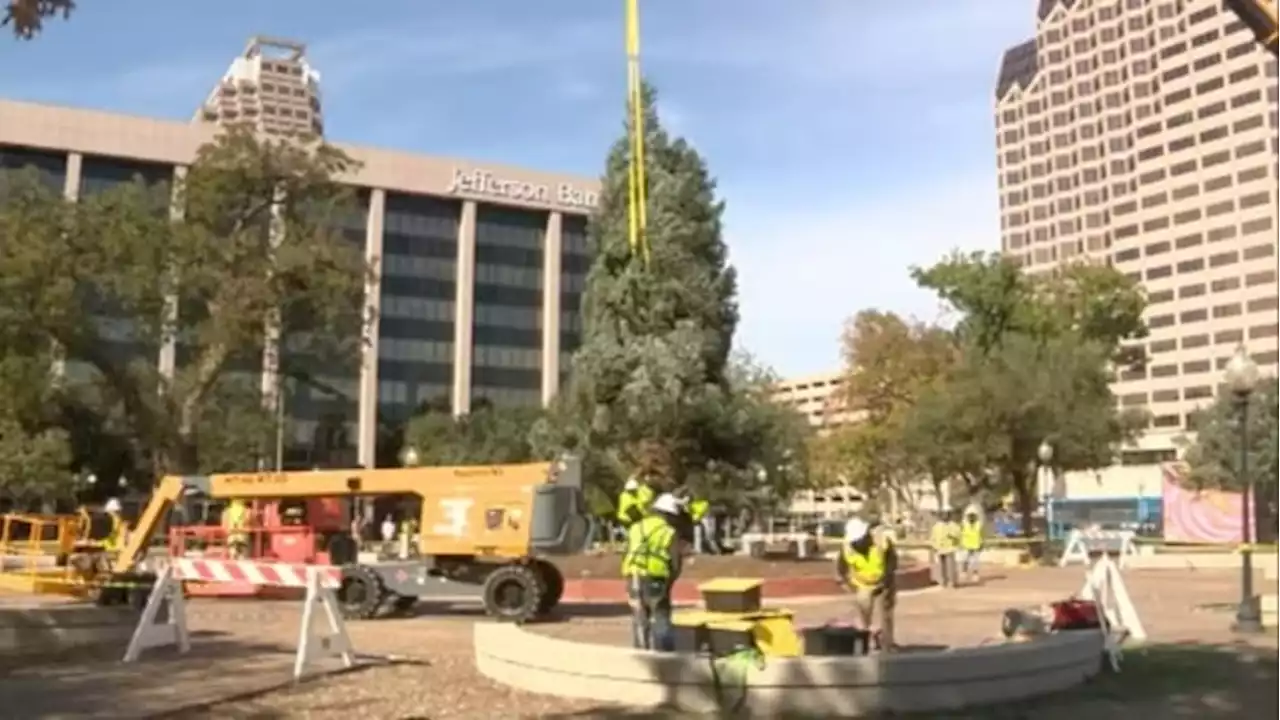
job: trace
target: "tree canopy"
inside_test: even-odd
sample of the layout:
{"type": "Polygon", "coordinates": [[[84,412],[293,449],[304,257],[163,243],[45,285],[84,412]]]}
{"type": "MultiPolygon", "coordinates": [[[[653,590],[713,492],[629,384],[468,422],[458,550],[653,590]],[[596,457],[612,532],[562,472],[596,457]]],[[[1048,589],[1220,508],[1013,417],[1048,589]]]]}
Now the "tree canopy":
{"type": "Polygon", "coordinates": [[[322,142],[302,138],[262,139],[247,129],[233,127],[203,148],[176,187],[126,183],[67,202],[31,170],[6,177],[0,220],[0,324],[28,332],[32,355],[55,351],[65,371],[63,398],[89,407],[91,415],[112,423],[150,473],[242,469],[264,452],[264,431],[274,423],[262,406],[261,374],[267,329],[293,357],[355,358],[367,326],[362,298],[368,273],[360,246],[343,237],[342,224],[352,210],[349,193],[335,178],[355,167],[351,160],[322,142]],[[159,366],[159,349],[172,339],[177,349],[172,367],[159,366]]]}
{"type": "Polygon", "coordinates": [[[417,453],[419,464],[429,466],[481,464],[501,464],[530,462],[540,458],[531,441],[532,428],[544,415],[542,408],[494,406],[488,403],[476,403],[469,414],[455,418],[447,407],[427,407],[410,421],[405,432],[405,449],[411,448],[417,453]]]}
{"type": "MultiPolygon", "coordinates": [[[[1185,459],[1189,470],[1183,477],[1190,486],[1199,489],[1241,490],[1244,485],[1240,471],[1241,439],[1240,426],[1241,406],[1233,394],[1223,391],[1213,403],[1196,414],[1193,426],[1194,437],[1189,440],[1185,459]]],[[[1277,456],[1280,399],[1275,378],[1262,378],[1249,399],[1248,410],[1248,459],[1249,473],[1260,488],[1273,487],[1280,472],[1277,456]]]]}
{"type": "Polygon", "coordinates": [[[1114,269],[1095,265],[1068,265],[1051,274],[1031,275],[996,253],[955,254],[930,267],[912,269],[914,279],[949,305],[957,320],[952,330],[910,322],[889,314],[866,310],[851,321],[845,337],[846,372],[838,402],[856,421],[826,437],[823,457],[863,490],[898,489],[911,481],[930,478],[938,489],[945,481],[962,480],[972,495],[1014,492],[1029,524],[1038,448],[1046,441],[1055,449],[1051,464],[1058,470],[1088,469],[1110,464],[1120,444],[1132,440],[1146,423],[1144,414],[1118,411],[1110,388],[1115,368],[1142,362],[1140,345],[1130,343],[1146,335],[1141,318],[1145,300],[1140,288],[1114,269]]]}
{"type": "Polygon", "coordinates": [[[75,0],[9,0],[6,4],[5,16],[0,22],[0,26],[11,26],[14,33],[19,39],[31,39],[43,29],[44,21],[48,18],[58,16],[68,18],[76,6],[75,0]]]}
{"type": "Polygon", "coordinates": [[[801,461],[802,443],[784,450],[776,442],[795,442],[792,430],[773,432],[792,421],[767,400],[769,383],[752,361],[730,362],[730,350],[738,319],[736,278],[722,236],[723,203],[717,199],[714,181],[696,149],[663,129],[652,88],[645,86],[643,96],[647,150],[649,262],[631,252],[628,235],[628,141],[620,138],[608,155],[599,204],[588,225],[593,257],[583,297],[583,343],[574,356],[571,378],[544,429],[554,426],[557,443],[575,445],[585,452],[590,480],[604,497],[616,496],[623,478],[639,468],[650,472],[663,483],[686,485],[712,498],[744,494],[748,482],[782,482],[783,469],[801,461]]]}

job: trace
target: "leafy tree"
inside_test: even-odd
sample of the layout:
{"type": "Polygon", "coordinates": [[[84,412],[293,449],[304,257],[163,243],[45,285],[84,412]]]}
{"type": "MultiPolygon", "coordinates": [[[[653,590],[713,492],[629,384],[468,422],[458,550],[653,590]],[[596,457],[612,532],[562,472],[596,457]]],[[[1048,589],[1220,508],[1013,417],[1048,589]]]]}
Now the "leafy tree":
{"type": "Polygon", "coordinates": [[[729,407],[728,357],[738,317],[735,272],[727,263],[727,250],[721,236],[723,204],[715,198],[715,185],[698,153],[682,139],[672,138],[660,125],[652,89],[646,86],[643,99],[647,148],[649,263],[630,250],[628,236],[628,141],[620,139],[609,154],[598,207],[588,229],[595,254],[583,297],[584,342],[574,358],[573,373],[558,415],[565,430],[590,451],[593,476],[608,496],[615,494],[621,478],[637,465],[647,465],[674,482],[703,483],[708,463],[716,459],[724,437],[718,430],[729,407]]]}
{"type": "Polygon", "coordinates": [[[4,395],[4,402],[0,404],[0,497],[21,500],[56,497],[64,494],[71,488],[71,449],[67,433],[56,424],[56,389],[51,380],[52,356],[46,352],[35,352],[30,343],[21,343],[22,336],[32,340],[29,333],[0,332],[4,342],[0,349],[0,390],[4,395]]]}
{"type": "MultiPolygon", "coordinates": [[[[1240,427],[1241,409],[1236,398],[1224,390],[1213,403],[1196,414],[1193,438],[1183,438],[1187,448],[1185,458],[1189,470],[1181,477],[1187,485],[1196,489],[1218,489],[1239,492],[1248,484],[1241,481],[1240,465],[1241,443],[1240,427]]],[[[1251,395],[1248,408],[1248,468],[1257,492],[1256,506],[1259,520],[1273,516],[1277,492],[1276,483],[1280,468],[1277,458],[1277,446],[1280,441],[1280,395],[1275,378],[1263,377],[1251,395]]],[[[1258,528],[1269,527],[1268,523],[1260,522],[1258,528]]]]}
{"type": "Polygon", "coordinates": [[[506,407],[477,402],[469,415],[454,418],[448,409],[431,408],[411,420],[407,426],[405,446],[416,450],[421,465],[509,464],[534,461],[538,458],[530,439],[531,430],[544,413],[541,408],[513,406],[506,407]]]}
{"type": "Polygon", "coordinates": [[[1142,360],[1132,347],[1122,347],[1123,342],[1140,340],[1148,334],[1141,317],[1147,303],[1140,287],[1131,279],[1109,267],[1084,263],[1065,265],[1048,275],[1029,275],[1016,264],[998,253],[977,252],[966,254],[956,253],[929,268],[912,268],[912,276],[920,286],[934,291],[960,315],[956,333],[963,341],[983,353],[992,352],[1007,336],[1024,335],[1044,340],[1074,332],[1100,345],[1122,363],[1129,364],[1142,360]]]}
{"type": "Polygon", "coordinates": [[[923,448],[907,446],[907,425],[922,393],[949,369],[955,360],[956,350],[951,334],[943,328],[906,320],[894,314],[865,309],[847,323],[842,340],[846,370],[831,410],[851,414],[855,421],[834,430],[820,441],[825,445],[823,456],[830,465],[826,474],[869,493],[885,489],[906,498],[905,485],[929,471],[918,454],[923,448]]]}
{"type": "Polygon", "coordinates": [[[43,29],[43,22],[47,18],[59,15],[67,19],[76,6],[75,0],[10,0],[6,5],[6,12],[0,26],[12,26],[15,35],[21,39],[31,39],[43,29]]]}
{"type": "Polygon", "coordinates": [[[211,439],[217,432],[243,431],[260,402],[242,402],[232,411],[219,403],[245,395],[235,377],[262,354],[264,327],[277,330],[293,355],[354,358],[365,323],[361,300],[367,272],[361,251],[336,228],[349,210],[347,191],[334,178],[355,166],[343,153],[316,141],[260,139],[247,129],[230,129],[202,149],[173,195],[183,222],[170,220],[170,191],[131,183],[69,204],[27,172],[11,179],[0,215],[0,238],[22,238],[0,244],[1,310],[23,327],[38,328],[49,346],[57,346],[67,361],[88,367],[95,390],[104,408],[117,408],[128,436],[157,473],[196,471],[208,465],[199,458],[201,445],[245,452],[251,443],[211,439]],[[171,378],[159,372],[153,352],[113,353],[122,340],[133,347],[156,348],[170,338],[176,339],[182,359],[171,378]],[[109,329],[115,344],[102,342],[109,329]]]}
{"type": "Polygon", "coordinates": [[[939,467],[961,472],[974,485],[1016,492],[1027,533],[1030,529],[1037,449],[1046,439],[1054,446],[1054,467],[1063,470],[1087,469],[1110,464],[1118,445],[1132,440],[1147,421],[1143,413],[1118,413],[1109,386],[1115,364],[1140,361],[1140,355],[1124,343],[1145,336],[1141,315],[1145,301],[1138,286],[1111,268],[1088,265],[1065,266],[1052,275],[1026,276],[1011,262],[996,255],[980,253],[965,256],[955,255],[930,268],[912,270],[919,284],[934,290],[960,314],[956,330],[962,357],[955,369],[923,396],[911,430],[916,448],[932,441],[947,447],[936,457],[939,467]],[[975,483],[978,458],[993,474],[975,483]]]}

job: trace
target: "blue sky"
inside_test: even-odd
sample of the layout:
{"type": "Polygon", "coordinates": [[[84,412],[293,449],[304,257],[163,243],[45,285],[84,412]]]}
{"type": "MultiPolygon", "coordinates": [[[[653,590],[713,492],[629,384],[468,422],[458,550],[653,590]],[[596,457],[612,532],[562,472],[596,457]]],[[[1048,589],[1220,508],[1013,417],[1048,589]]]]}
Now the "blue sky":
{"type": "MultiPolygon", "coordinates": [[[[996,249],[999,243],[991,93],[1001,53],[1033,33],[1034,0],[788,0],[643,0],[645,73],[659,89],[662,121],[704,152],[727,203],[727,241],[740,274],[742,316],[738,343],[786,376],[838,368],[840,330],[845,319],[863,307],[878,307],[934,320],[939,303],[911,284],[907,266],[930,262],[955,247],[996,249]]],[[[252,33],[304,40],[322,77],[327,131],[334,140],[593,175],[600,172],[605,151],[620,131],[624,90],[621,0],[385,0],[367,4],[330,0],[84,0],[71,23],[54,22],[35,43],[0,42],[0,96],[186,120],[252,33]]]]}

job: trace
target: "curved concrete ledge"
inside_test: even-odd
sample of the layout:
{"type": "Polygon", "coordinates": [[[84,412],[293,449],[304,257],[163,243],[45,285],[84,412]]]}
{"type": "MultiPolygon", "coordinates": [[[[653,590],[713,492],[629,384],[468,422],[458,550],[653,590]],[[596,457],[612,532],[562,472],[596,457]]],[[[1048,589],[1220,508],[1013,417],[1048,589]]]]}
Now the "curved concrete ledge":
{"type": "MultiPolygon", "coordinates": [[[[833,576],[763,578],[762,596],[772,601],[785,598],[843,595],[844,590],[833,576]]],[[[581,603],[621,603],[627,600],[626,582],[618,578],[584,578],[580,579],[566,579],[563,601],[581,603]]],[[[932,582],[930,568],[925,566],[902,569],[897,574],[897,586],[899,590],[915,590],[930,586],[932,582]]],[[[672,598],[674,602],[683,604],[701,602],[702,598],[697,587],[707,579],[687,579],[678,581],[673,589],[672,598]]]]}
{"type": "Polygon", "coordinates": [[[140,611],[131,608],[113,607],[100,607],[88,604],[58,604],[54,605],[10,606],[0,605],[0,657],[9,658],[57,654],[72,649],[94,646],[117,646],[123,652],[139,620],[140,611]]]}
{"type": "MultiPolygon", "coordinates": [[[[941,712],[974,706],[1000,704],[1053,693],[1079,685],[1101,669],[1103,642],[1101,633],[1084,631],[1051,636],[1031,642],[868,657],[813,657],[770,659],[764,669],[749,671],[745,699],[735,712],[735,717],[777,717],[787,714],[821,717],[859,717],[878,713],[941,712]]],[[[696,713],[716,711],[718,704],[710,662],[705,657],[639,651],[623,647],[579,643],[539,635],[512,624],[484,623],[475,625],[474,642],[477,670],[491,679],[526,691],[640,708],[670,708],[696,713]]],[[[725,679],[726,693],[732,699],[742,694],[733,679],[725,679]]]]}

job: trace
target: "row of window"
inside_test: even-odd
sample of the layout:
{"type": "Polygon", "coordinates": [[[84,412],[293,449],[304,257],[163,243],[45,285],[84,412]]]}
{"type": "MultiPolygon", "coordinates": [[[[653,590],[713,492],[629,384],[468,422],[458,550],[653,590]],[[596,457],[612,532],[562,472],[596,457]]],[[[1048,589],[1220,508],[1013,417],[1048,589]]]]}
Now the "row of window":
{"type": "MultiPolygon", "coordinates": [[[[1206,231],[1193,232],[1181,235],[1172,240],[1151,243],[1146,247],[1153,247],[1160,255],[1165,242],[1172,242],[1172,249],[1183,250],[1199,246],[1205,243],[1215,243],[1233,239],[1242,235],[1246,237],[1270,231],[1274,226],[1274,219],[1270,215],[1257,218],[1247,219],[1239,225],[1233,223],[1212,228],[1206,231]]],[[[1050,262],[1066,259],[1085,252],[1096,253],[1112,248],[1113,235],[1110,230],[1099,234],[1091,235],[1085,239],[1070,239],[1054,245],[1034,248],[1035,263],[1050,262]]],[[[1009,250],[1019,250],[1029,245],[1014,234],[1006,238],[1005,247],[1009,250]]],[[[1116,253],[1118,262],[1129,262],[1136,258],[1137,248],[1130,247],[1116,253]]],[[[1030,236],[1038,243],[1054,238],[1056,234],[1043,236],[1035,234],[1030,236]]],[[[1117,234],[1115,240],[1124,239],[1117,234]]]]}
{"type": "Polygon", "coordinates": [[[472,363],[473,367],[536,369],[541,367],[542,352],[540,348],[527,348],[477,344],[473,349],[472,363]]]}
{"type": "MultiPolygon", "coordinates": [[[[1148,351],[1151,357],[1175,351],[1180,348],[1185,351],[1205,348],[1211,345],[1237,345],[1245,339],[1246,333],[1241,329],[1228,329],[1212,333],[1199,333],[1178,338],[1168,338],[1151,341],[1148,345],[1148,351]]],[[[1248,329],[1248,339],[1263,339],[1276,336],[1278,326],[1273,325],[1256,325],[1248,329]]],[[[1167,375],[1152,375],[1156,377],[1162,377],[1167,375]]],[[[1169,376],[1176,374],[1169,372],[1169,376]]]]}
{"type": "MultiPolygon", "coordinates": [[[[1221,357],[1216,360],[1216,364],[1207,359],[1196,360],[1184,362],[1180,366],[1176,363],[1153,365],[1145,369],[1127,370],[1119,374],[1118,381],[1127,382],[1148,379],[1161,379],[1175,377],[1179,375],[1195,375],[1223,369],[1230,357],[1221,357]]],[[[1152,391],[1152,402],[1173,402],[1180,399],[1178,388],[1152,391]]],[[[1253,354],[1253,359],[1262,367],[1277,365],[1278,352],[1274,351],[1263,351],[1253,354]]],[[[1229,331],[1234,334],[1234,339],[1223,341],[1215,344],[1234,346],[1241,342],[1243,335],[1242,331],[1229,331]]],[[[1187,390],[1182,397],[1189,400],[1207,397],[1202,391],[1193,388],[1187,390]]],[[[1228,331],[1217,335],[1227,336],[1228,331]]],[[[1145,399],[1138,403],[1145,404],[1145,399]]]]}
{"type": "Polygon", "coordinates": [[[452,388],[450,383],[415,383],[390,380],[384,380],[380,379],[378,386],[378,405],[398,405],[415,407],[435,400],[442,397],[447,398],[451,397],[452,388]]]}
{"type": "MultiPolygon", "coordinates": [[[[1007,211],[1002,217],[1002,227],[1007,230],[1050,220],[1060,213],[1069,214],[1106,204],[1137,191],[1139,187],[1158,184],[1172,177],[1180,177],[1195,169],[1196,161],[1191,160],[1168,168],[1156,168],[1144,173],[1138,178],[1114,184],[1110,187],[1094,187],[1072,195],[1059,195],[1056,200],[1041,202],[1026,210],[1007,211]]],[[[1115,203],[1113,209],[1093,211],[1072,220],[1060,220],[1058,231],[1067,234],[1087,228],[1103,228],[1111,224],[1112,214],[1123,215],[1135,212],[1141,207],[1147,209],[1160,206],[1170,201],[1182,202],[1199,195],[1202,189],[1208,193],[1221,191],[1237,184],[1259,183],[1270,179],[1271,169],[1263,164],[1238,171],[1234,177],[1229,173],[1207,179],[1200,183],[1195,182],[1126,202],[1115,203]]],[[[1044,197],[1046,185],[1036,185],[1032,195],[1037,198],[1044,197]]],[[[1246,208],[1265,204],[1256,201],[1255,193],[1247,196],[1246,208]]],[[[1018,242],[1030,234],[1019,232],[1012,235],[1011,242],[1018,242]]],[[[1049,232],[1044,232],[1037,242],[1049,239],[1049,232]]],[[[1187,209],[1184,213],[1196,213],[1196,209],[1187,209]]],[[[1264,147],[1263,141],[1257,141],[1257,145],[1264,147]]],[[[1013,196],[1023,195],[1014,191],[1013,196]]]]}
{"type": "Polygon", "coordinates": [[[475,407],[479,401],[483,400],[499,407],[523,407],[540,406],[542,402],[541,389],[531,389],[496,387],[485,387],[481,388],[473,388],[471,399],[472,406],[475,407]]]}

